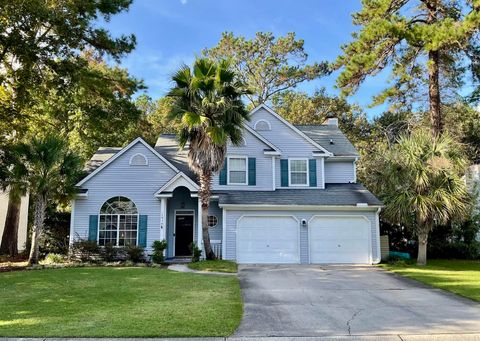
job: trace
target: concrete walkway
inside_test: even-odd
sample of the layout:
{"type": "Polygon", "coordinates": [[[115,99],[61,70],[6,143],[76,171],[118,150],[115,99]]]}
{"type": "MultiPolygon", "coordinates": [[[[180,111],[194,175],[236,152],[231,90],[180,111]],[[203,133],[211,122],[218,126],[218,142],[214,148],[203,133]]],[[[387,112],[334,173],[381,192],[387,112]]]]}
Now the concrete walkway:
{"type": "Polygon", "coordinates": [[[236,273],[226,273],[222,272],[204,271],[200,271],[192,269],[190,269],[187,265],[181,264],[173,264],[168,266],[168,269],[173,271],[190,273],[194,273],[210,275],[218,275],[235,276],[238,274],[236,273]]]}

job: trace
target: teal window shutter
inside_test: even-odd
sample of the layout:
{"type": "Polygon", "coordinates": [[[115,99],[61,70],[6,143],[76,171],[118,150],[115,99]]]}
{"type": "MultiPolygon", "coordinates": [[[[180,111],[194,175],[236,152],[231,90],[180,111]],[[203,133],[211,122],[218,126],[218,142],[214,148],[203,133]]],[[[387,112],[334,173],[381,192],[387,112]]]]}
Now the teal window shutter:
{"type": "Polygon", "coordinates": [[[256,158],[248,158],[248,185],[251,186],[255,186],[256,184],[256,158]]]}
{"type": "Polygon", "coordinates": [[[316,159],[309,159],[309,183],[310,187],[317,187],[317,182],[316,163],[316,159]]]}
{"type": "Polygon", "coordinates": [[[280,162],[281,183],[281,187],[288,187],[289,182],[288,179],[289,174],[288,173],[288,159],[281,159],[280,162]]]}
{"type": "Polygon", "coordinates": [[[147,226],[148,216],[146,215],[140,215],[139,218],[139,224],[138,241],[138,245],[142,247],[146,247],[147,245],[147,226]]]}
{"type": "Polygon", "coordinates": [[[89,218],[89,229],[88,240],[91,241],[97,241],[98,221],[98,215],[90,215],[89,218]]]}
{"type": "Polygon", "coordinates": [[[224,167],[222,169],[219,174],[219,185],[227,185],[227,159],[225,159],[224,163],[224,167]]]}

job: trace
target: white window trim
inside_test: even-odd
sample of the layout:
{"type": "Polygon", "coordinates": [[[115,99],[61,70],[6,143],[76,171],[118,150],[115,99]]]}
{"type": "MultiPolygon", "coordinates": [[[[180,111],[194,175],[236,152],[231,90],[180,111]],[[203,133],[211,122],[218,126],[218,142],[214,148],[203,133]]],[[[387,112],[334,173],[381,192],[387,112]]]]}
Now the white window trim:
{"type": "Polygon", "coordinates": [[[271,125],[269,121],[265,119],[260,119],[256,121],[254,125],[254,129],[257,130],[257,124],[261,122],[267,123],[268,127],[269,127],[268,130],[269,131],[273,130],[271,129],[271,125]]]}
{"type": "Polygon", "coordinates": [[[308,158],[289,158],[288,161],[288,176],[289,186],[292,187],[309,187],[310,183],[309,174],[309,163],[308,158]],[[306,163],[306,180],[307,180],[306,184],[292,184],[291,181],[291,174],[292,172],[291,161],[305,161],[306,163]]]}
{"type": "Polygon", "coordinates": [[[248,157],[246,156],[241,156],[231,155],[227,157],[227,185],[233,185],[248,186],[248,157]],[[245,183],[231,183],[230,180],[230,173],[231,169],[230,164],[230,159],[233,159],[245,159],[246,172],[245,183]]]}
{"type": "Polygon", "coordinates": [[[147,166],[149,165],[149,161],[147,157],[143,154],[141,153],[137,153],[133,155],[132,155],[129,161],[129,165],[132,166],[147,166]],[[144,158],[145,162],[145,164],[144,165],[140,165],[132,164],[133,159],[137,156],[140,156],[144,158]]]}
{"type": "Polygon", "coordinates": [[[213,214],[209,214],[207,217],[207,223],[208,227],[212,229],[218,226],[218,223],[219,221],[217,216],[213,214]],[[208,220],[209,217],[214,217],[216,220],[216,224],[214,226],[210,226],[208,220]]]}

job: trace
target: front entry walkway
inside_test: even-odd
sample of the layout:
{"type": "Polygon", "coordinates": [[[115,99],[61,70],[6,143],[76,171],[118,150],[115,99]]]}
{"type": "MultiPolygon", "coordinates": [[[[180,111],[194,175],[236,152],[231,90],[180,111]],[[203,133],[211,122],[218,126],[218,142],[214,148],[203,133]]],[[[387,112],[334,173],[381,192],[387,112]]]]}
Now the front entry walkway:
{"type": "MultiPolygon", "coordinates": [[[[241,324],[234,337],[288,336],[292,337],[374,335],[389,335],[422,334],[420,335],[445,334],[480,333],[480,304],[397,276],[380,269],[368,266],[275,266],[240,266],[239,273],[244,301],[244,316],[241,324]]],[[[458,336],[452,335],[452,339],[459,340],[458,336]]]]}

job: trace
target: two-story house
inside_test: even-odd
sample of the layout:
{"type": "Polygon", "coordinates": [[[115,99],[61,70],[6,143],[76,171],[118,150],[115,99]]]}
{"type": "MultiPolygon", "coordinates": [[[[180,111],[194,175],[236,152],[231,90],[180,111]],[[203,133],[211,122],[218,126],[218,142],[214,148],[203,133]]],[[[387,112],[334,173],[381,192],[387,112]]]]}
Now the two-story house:
{"type": "MultiPolygon", "coordinates": [[[[208,218],[209,232],[215,252],[219,257],[241,263],[377,263],[380,259],[379,228],[379,213],[382,203],[356,180],[356,164],[358,153],[339,128],[337,119],[329,119],[321,126],[294,126],[266,106],[262,105],[251,111],[251,121],[245,124],[243,143],[238,146],[229,145],[223,170],[213,178],[213,195],[208,218]]],[[[168,240],[167,257],[189,256],[192,241],[202,244],[201,217],[197,178],[188,167],[187,150],[179,150],[175,135],[161,135],[153,148],[139,138],[123,148],[100,148],[88,164],[89,175],[78,183],[79,193],[72,203],[71,240],[87,238],[103,245],[110,243],[120,246],[132,243],[144,246],[148,254],[153,240],[168,240]]]]}

